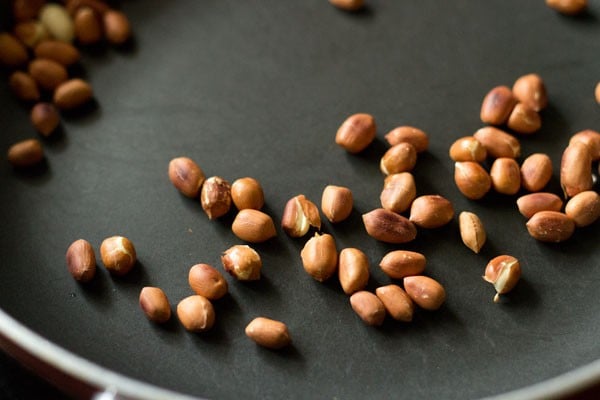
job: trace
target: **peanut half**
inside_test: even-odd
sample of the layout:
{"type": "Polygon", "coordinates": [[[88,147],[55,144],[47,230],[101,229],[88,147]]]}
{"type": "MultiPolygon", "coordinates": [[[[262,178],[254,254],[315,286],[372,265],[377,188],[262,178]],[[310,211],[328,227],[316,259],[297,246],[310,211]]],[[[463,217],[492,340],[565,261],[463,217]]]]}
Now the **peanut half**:
{"type": "Polygon", "coordinates": [[[498,302],[501,294],[507,293],[514,288],[521,276],[521,268],[519,260],[512,256],[508,255],[501,255],[490,260],[486,267],[483,279],[490,283],[492,283],[497,293],[494,297],[494,302],[498,302]]]}
{"type": "Polygon", "coordinates": [[[365,291],[360,291],[353,294],[350,298],[350,303],[352,308],[358,316],[362,319],[364,323],[370,326],[380,326],[384,321],[386,314],[386,310],[382,302],[375,294],[365,291]]]}
{"type": "Polygon", "coordinates": [[[490,175],[492,182],[492,186],[496,192],[508,195],[513,195],[517,193],[521,186],[521,172],[518,163],[512,158],[502,157],[495,159],[490,170],[490,175]]]}
{"type": "Polygon", "coordinates": [[[321,226],[321,220],[317,206],[311,201],[307,199],[304,195],[300,194],[288,200],[284,209],[281,224],[283,230],[291,237],[297,238],[306,235],[311,227],[313,227],[319,230],[321,226]]]}
{"type": "Polygon", "coordinates": [[[397,250],[386,253],[380,262],[379,265],[384,273],[393,279],[402,279],[407,276],[418,275],[422,273],[425,269],[426,263],[426,257],[421,253],[405,250],[397,250]]]}
{"type": "Polygon", "coordinates": [[[254,249],[247,245],[234,245],[228,249],[222,254],[221,259],[224,269],[233,277],[241,281],[251,281],[260,279],[260,274],[262,266],[262,261],[259,254],[254,249]]]}
{"type": "Polygon", "coordinates": [[[486,241],[486,232],[483,224],[479,217],[474,213],[466,211],[462,211],[459,216],[459,227],[461,238],[464,244],[475,253],[478,254],[486,241]]]}
{"type": "Polygon", "coordinates": [[[365,213],[362,217],[365,228],[368,234],[372,237],[380,241],[388,243],[404,243],[412,241],[416,238],[417,232],[415,225],[406,218],[391,211],[381,208],[365,213]]]}
{"type": "Polygon", "coordinates": [[[272,349],[277,350],[287,346],[291,343],[291,337],[287,327],[283,322],[263,317],[257,317],[248,324],[245,329],[246,335],[256,343],[261,346],[272,349]]]}
{"type": "Polygon", "coordinates": [[[212,176],[214,177],[207,178],[202,185],[200,196],[201,205],[204,211],[210,220],[218,218],[225,215],[229,211],[231,204],[231,187],[228,181],[218,176],[212,176]]]}

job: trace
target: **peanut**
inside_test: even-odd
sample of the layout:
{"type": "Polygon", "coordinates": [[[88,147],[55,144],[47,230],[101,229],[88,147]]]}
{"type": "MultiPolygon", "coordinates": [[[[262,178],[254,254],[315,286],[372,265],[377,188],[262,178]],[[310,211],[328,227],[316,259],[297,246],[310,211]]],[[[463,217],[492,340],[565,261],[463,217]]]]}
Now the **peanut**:
{"type": "Polygon", "coordinates": [[[27,50],[16,37],[7,33],[0,33],[0,63],[8,67],[15,68],[21,66],[27,62],[29,57],[28,58],[27,50]]]}
{"type": "Polygon", "coordinates": [[[444,287],[438,282],[430,277],[422,276],[411,276],[403,278],[404,288],[409,297],[418,305],[422,308],[428,310],[435,310],[441,307],[446,298],[446,293],[444,287]]]}
{"type": "Polygon", "coordinates": [[[596,131],[590,129],[586,129],[575,134],[571,137],[569,144],[571,144],[577,141],[581,142],[587,145],[589,149],[592,160],[595,161],[600,160],[600,133],[596,131]]]}
{"type": "Polygon", "coordinates": [[[301,251],[301,257],[303,266],[306,272],[316,280],[320,282],[324,282],[328,279],[335,273],[338,266],[338,255],[334,238],[329,234],[324,234],[320,235],[316,233],[313,238],[309,239],[301,251]]]}
{"type": "Polygon", "coordinates": [[[499,295],[507,293],[515,287],[521,275],[521,268],[519,260],[512,256],[508,255],[501,255],[490,260],[486,267],[483,279],[490,283],[492,283],[497,293],[494,297],[494,302],[499,302],[499,295]]]}
{"type": "Polygon", "coordinates": [[[429,146],[429,139],[427,134],[423,130],[410,126],[400,126],[392,130],[384,136],[391,147],[404,142],[410,143],[415,149],[417,153],[425,152],[429,146]]]}
{"type": "Polygon", "coordinates": [[[560,183],[566,198],[571,197],[581,192],[586,191],[591,189],[593,185],[592,174],[592,159],[588,146],[580,141],[572,142],[564,151],[561,159],[560,178],[560,183]]]}
{"type": "Polygon", "coordinates": [[[535,214],[540,211],[560,211],[562,208],[563,202],[560,197],[552,193],[542,192],[538,192],[522,196],[517,199],[517,206],[520,212],[525,218],[529,219],[535,214]]]}
{"type": "Polygon", "coordinates": [[[52,37],[58,40],[69,43],[73,41],[74,35],[74,26],[72,18],[64,7],[55,3],[48,3],[42,7],[39,13],[39,20],[45,27],[52,37]]]}
{"type": "Polygon", "coordinates": [[[212,303],[205,297],[198,295],[192,295],[180,301],[177,307],[177,316],[185,329],[191,332],[204,332],[210,330],[213,326],[215,322],[215,312],[212,303]]]}
{"type": "Polygon", "coordinates": [[[82,106],[90,100],[93,96],[93,92],[92,88],[88,83],[81,79],[76,78],[67,81],[57,87],[54,93],[53,100],[54,104],[61,110],[70,110],[78,108],[82,106]]]}
{"type": "Polygon", "coordinates": [[[112,236],[103,241],[100,248],[101,258],[104,265],[108,271],[115,275],[121,276],[127,274],[134,266],[137,260],[136,251],[130,240],[121,236],[112,236]]]}
{"type": "Polygon", "coordinates": [[[160,323],[166,323],[171,317],[171,309],[169,301],[163,290],[157,287],[145,287],[140,291],[139,301],[140,307],[148,319],[153,322],[160,323]]]}
{"type": "Polygon", "coordinates": [[[414,309],[413,302],[408,294],[400,287],[394,284],[379,287],[375,291],[376,295],[382,302],[388,314],[394,319],[399,321],[408,322],[412,321],[414,309]]]}
{"type": "Polygon", "coordinates": [[[477,215],[471,212],[464,211],[459,214],[459,227],[461,238],[464,244],[475,253],[478,254],[485,243],[487,238],[485,229],[483,223],[477,215]]]}
{"type": "Polygon", "coordinates": [[[34,19],[38,16],[39,12],[42,7],[46,2],[46,0],[14,0],[13,3],[12,13],[16,21],[26,21],[34,19]]]}
{"type": "Polygon", "coordinates": [[[584,227],[590,225],[600,218],[600,195],[594,191],[585,191],[577,194],[568,201],[565,207],[565,214],[574,221],[576,227],[584,227]]]}
{"type": "Polygon", "coordinates": [[[9,162],[16,168],[28,168],[40,163],[44,157],[44,153],[41,142],[36,139],[28,139],[14,144],[9,148],[7,157],[9,162]]]}
{"type": "Polygon", "coordinates": [[[487,150],[474,136],[468,136],[457,139],[451,146],[449,150],[449,155],[452,160],[460,162],[465,161],[483,162],[487,156],[487,150]]]}
{"type": "Polygon", "coordinates": [[[425,269],[426,263],[426,257],[421,253],[405,250],[397,250],[386,253],[380,262],[379,265],[384,273],[393,279],[402,279],[407,276],[418,275],[422,273],[425,269]]]}
{"type": "Polygon", "coordinates": [[[349,116],[339,128],[336,134],[335,141],[336,143],[350,153],[358,153],[364,150],[375,139],[376,131],[376,124],[374,118],[369,114],[360,113],[349,116]]]}
{"type": "Polygon", "coordinates": [[[546,5],[551,8],[563,14],[568,15],[576,15],[581,13],[587,9],[587,0],[546,0],[546,5]]]}
{"type": "Polygon", "coordinates": [[[192,198],[197,198],[201,187],[205,180],[205,175],[201,168],[191,159],[187,157],[178,157],[171,160],[168,167],[168,175],[171,182],[183,195],[192,198]]]}
{"type": "Polygon", "coordinates": [[[464,196],[472,200],[476,200],[485,196],[490,190],[492,183],[490,175],[487,172],[482,166],[475,162],[466,161],[464,162],[455,162],[455,168],[454,179],[457,187],[464,196]]]}
{"type": "Polygon", "coordinates": [[[225,251],[221,256],[221,261],[225,270],[232,276],[238,280],[243,281],[250,281],[259,280],[262,266],[262,261],[259,254],[254,249],[247,245],[234,245],[225,251]]]}
{"type": "Polygon", "coordinates": [[[533,109],[534,111],[539,112],[547,106],[547,92],[542,78],[536,74],[532,73],[520,77],[516,80],[512,88],[513,94],[519,101],[533,109]]]}
{"type": "Polygon", "coordinates": [[[512,158],[503,157],[495,159],[490,170],[490,175],[492,182],[492,186],[496,192],[508,195],[513,195],[517,193],[521,186],[521,172],[518,163],[512,158]]]}
{"type": "Polygon", "coordinates": [[[516,98],[513,95],[511,89],[505,86],[497,86],[490,91],[485,97],[482,103],[480,115],[482,122],[494,125],[501,125],[505,123],[517,102],[516,98]]]}
{"type": "Polygon", "coordinates": [[[416,150],[412,144],[405,142],[403,142],[393,146],[385,152],[380,161],[380,170],[386,175],[410,171],[414,168],[417,160],[417,154],[416,150]]]}
{"type": "Polygon", "coordinates": [[[541,128],[542,123],[540,115],[531,107],[522,103],[517,103],[513,109],[507,121],[507,126],[512,130],[518,133],[525,134],[531,134],[537,131],[541,128]]]}
{"type": "Polygon", "coordinates": [[[9,81],[9,86],[16,97],[20,100],[26,102],[34,102],[40,100],[40,92],[37,85],[36,81],[27,73],[20,71],[16,71],[11,74],[9,81]]]}
{"type": "Polygon", "coordinates": [[[391,211],[379,208],[362,215],[363,222],[366,230],[369,235],[377,240],[388,243],[394,243],[396,244],[410,242],[416,238],[417,232],[415,225],[406,218],[391,211]]]}
{"type": "Polygon", "coordinates": [[[258,180],[250,177],[243,177],[245,178],[240,178],[234,181],[231,186],[231,195],[233,203],[239,210],[246,209],[253,209],[260,210],[264,204],[264,194],[263,189],[258,180]]]}
{"type": "Polygon", "coordinates": [[[125,14],[119,11],[113,10],[108,10],[102,15],[104,32],[107,40],[111,43],[117,45],[121,45],[128,41],[131,35],[131,30],[129,21],[125,14]]]}
{"type": "Polygon", "coordinates": [[[416,185],[413,175],[409,172],[403,172],[389,175],[385,178],[383,189],[380,195],[380,200],[382,208],[398,213],[406,211],[411,205],[416,196],[416,185]]]}
{"type": "Polygon", "coordinates": [[[411,207],[409,220],[419,227],[423,228],[432,229],[442,227],[451,221],[454,215],[454,209],[451,202],[447,199],[439,195],[425,195],[416,198],[412,203],[411,207]]]}
{"type": "Polygon", "coordinates": [[[77,10],[74,15],[74,24],[75,36],[80,44],[86,46],[95,44],[101,41],[103,36],[102,27],[100,23],[98,14],[92,8],[85,6],[87,7],[82,7],[77,10]]]}
{"type": "Polygon", "coordinates": [[[200,200],[202,208],[210,220],[212,220],[224,216],[229,211],[231,204],[231,187],[228,181],[218,176],[213,176],[205,180],[201,187],[200,200]]]}
{"type": "Polygon", "coordinates": [[[297,238],[306,235],[311,227],[313,227],[319,230],[321,226],[321,220],[317,206],[311,201],[307,199],[304,195],[300,194],[288,200],[284,209],[281,224],[283,230],[291,237],[297,238]]]}
{"type": "Polygon", "coordinates": [[[22,22],[16,25],[14,29],[14,33],[17,38],[24,44],[28,47],[31,48],[35,47],[39,42],[48,39],[48,33],[45,27],[40,22],[36,21],[29,21],[25,22],[22,22]]]}
{"type": "Polygon", "coordinates": [[[45,40],[36,46],[34,50],[35,55],[37,58],[48,59],[55,61],[64,66],[69,66],[78,62],[80,58],[79,50],[70,44],[56,40],[45,40]]]}
{"type": "Polygon", "coordinates": [[[526,225],[528,231],[531,236],[537,240],[544,242],[552,242],[556,243],[564,241],[570,238],[574,232],[575,228],[575,223],[568,215],[555,211],[539,211],[530,218],[526,225]]]}
{"type": "Polygon", "coordinates": [[[552,161],[548,155],[541,153],[535,153],[526,158],[523,162],[520,170],[522,187],[531,192],[537,192],[543,189],[547,185],[551,178],[553,173],[552,161]]]}
{"type": "Polygon", "coordinates": [[[348,11],[356,11],[360,9],[364,6],[364,0],[329,0],[330,4],[331,4],[338,8],[348,11]]]}
{"type": "Polygon", "coordinates": [[[518,139],[500,129],[489,126],[480,129],[473,135],[486,149],[488,156],[494,158],[504,157],[513,158],[519,157],[521,152],[521,147],[518,139]]]}
{"type": "Polygon", "coordinates": [[[64,66],[52,60],[39,58],[32,61],[29,65],[28,72],[38,84],[41,88],[52,91],[68,80],[68,75],[64,66]]]}
{"type": "Polygon", "coordinates": [[[96,269],[96,263],[95,254],[92,245],[87,241],[83,239],[79,239],[72,243],[67,250],[66,255],[66,262],[68,270],[75,280],[85,283],[91,281],[95,275],[96,269]]]}
{"type": "Polygon", "coordinates": [[[32,109],[30,115],[31,122],[37,131],[44,136],[48,136],[54,132],[60,123],[60,116],[55,106],[50,103],[43,103],[43,102],[35,105],[32,109]]]}
{"type": "Polygon", "coordinates": [[[362,319],[364,323],[370,326],[380,326],[384,321],[386,314],[386,310],[382,302],[375,294],[365,291],[360,291],[353,294],[350,298],[350,303],[352,308],[358,316],[362,319]]]}
{"type": "Polygon", "coordinates": [[[341,250],[339,257],[339,264],[338,275],[343,291],[348,295],[350,295],[365,288],[368,283],[369,277],[369,262],[367,256],[361,250],[354,248],[346,248],[341,250]]]}
{"type": "Polygon", "coordinates": [[[352,192],[349,188],[340,186],[328,185],[323,190],[321,201],[321,209],[323,213],[330,222],[335,223],[341,222],[349,217],[353,208],[353,196],[352,192]]]}
{"type": "Polygon", "coordinates": [[[236,216],[232,224],[232,231],[238,238],[251,243],[258,243],[263,242],[277,235],[273,221],[269,215],[258,210],[248,208],[240,210],[236,216]]]}
{"type": "Polygon", "coordinates": [[[291,343],[291,338],[287,326],[282,322],[262,317],[257,317],[249,323],[245,329],[246,335],[256,343],[261,346],[272,349],[277,350],[287,346],[291,343]]]}
{"type": "Polygon", "coordinates": [[[192,290],[197,294],[205,297],[210,300],[216,300],[226,295],[228,291],[228,284],[227,282],[219,271],[210,265],[201,263],[192,266],[189,271],[188,276],[188,282],[192,290]]]}

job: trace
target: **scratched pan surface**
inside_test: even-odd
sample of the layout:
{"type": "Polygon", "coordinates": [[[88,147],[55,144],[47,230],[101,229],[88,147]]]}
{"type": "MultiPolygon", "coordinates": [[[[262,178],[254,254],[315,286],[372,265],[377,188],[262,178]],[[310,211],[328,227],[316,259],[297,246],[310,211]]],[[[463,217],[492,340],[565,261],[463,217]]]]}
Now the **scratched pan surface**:
{"type": "MultiPolygon", "coordinates": [[[[511,85],[522,73],[537,72],[545,78],[550,98],[540,133],[522,139],[523,153],[547,152],[557,168],[570,134],[586,128],[600,129],[600,109],[593,99],[593,89],[600,76],[600,5],[593,1],[587,14],[577,19],[560,16],[537,1],[434,1],[394,2],[372,1],[364,13],[348,14],[330,7],[325,0],[287,1],[149,1],[124,1],[122,7],[134,23],[135,41],[124,49],[101,48],[86,52],[79,70],[94,86],[97,104],[81,114],[65,116],[59,135],[45,141],[46,165],[28,174],[12,170],[2,155],[0,207],[0,307],[30,329],[71,352],[118,373],[182,393],[212,398],[463,398],[491,396],[534,385],[600,359],[599,224],[578,231],[570,241],[559,245],[541,244],[529,237],[512,198],[490,194],[481,202],[466,201],[455,188],[447,148],[459,136],[470,135],[482,125],[478,118],[481,99],[493,85],[511,85]],[[219,254],[238,241],[228,229],[234,215],[209,222],[198,202],[180,196],[165,175],[169,160],[182,154],[197,160],[208,176],[218,175],[230,180],[249,175],[262,181],[267,199],[265,210],[279,222],[286,199],[301,193],[318,202],[326,184],[348,185],[355,194],[355,210],[349,220],[335,226],[325,222],[323,230],[336,236],[338,248],[355,246],[366,252],[372,264],[369,290],[390,282],[376,266],[385,252],[400,248],[423,252],[428,257],[427,272],[447,288],[448,302],[438,312],[417,312],[411,325],[388,321],[379,329],[365,327],[351,309],[337,282],[319,284],[304,273],[298,254],[306,239],[291,240],[280,229],[275,239],[255,247],[263,257],[263,279],[250,285],[229,280],[231,294],[215,303],[218,323],[208,334],[188,334],[175,319],[163,327],[148,323],[137,305],[139,290],[146,285],[163,287],[173,305],[190,293],[186,272],[194,263],[205,262],[220,267],[219,254]],[[419,194],[439,193],[453,200],[456,211],[471,210],[482,216],[490,238],[480,255],[474,255],[459,240],[456,220],[440,230],[420,230],[416,242],[400,246],[384,245],[366,236],[359,215],[378,206],[383,177],[377,165],[386,147],[384,134],[397,125],[413,125],[428,131],[431,149],[420,156],[414,172],[419,194]],[[103,238],[116,234],[128,236],[136,246],[140,263],[127,278],[112,278],[102,267],[91,285],[78,285],[65,271],[64,252],[73,239],[86,238],[98,249],[103,238]],[[348,155],[334,144],[334,133],[343,119],[353,112],[372,112],[378,123],[377,139],[363,155],[348,155]],[[500,305],[492,302],[493,288],[480,279],[487,260],[505,252],[521,259],[524,278],[500,305]],[[259,314],[287,322],[294,346],[279,353],[258,348],[244,336],[244,326],[259,314]]],[[[27,109],[16,102],[4,86],[1,94],[2,147],[35,135],[27,120],[27,109]]],[[[548,187],[558,193],[558,173],[548,187]]]]}

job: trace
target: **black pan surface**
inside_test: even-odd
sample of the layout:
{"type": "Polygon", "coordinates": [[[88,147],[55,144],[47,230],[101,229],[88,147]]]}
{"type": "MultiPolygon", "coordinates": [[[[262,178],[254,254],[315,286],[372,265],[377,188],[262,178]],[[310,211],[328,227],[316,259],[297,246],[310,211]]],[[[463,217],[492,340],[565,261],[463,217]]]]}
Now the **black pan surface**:
{"type": "MultiPolygon", "coordinates": [[[[499,84],[511,85],[518,76],[537,71],[546,81],[551,105],[542,112],[543,128],[533,136],[520,138],[524,155],[544,151],[553,158],[555,173],[549,189],[559,194],[558,171],[560,156],[571,135],[581,129],[600,129],[600,109],[592,96],[600,72],[600,4],[591,1],[589,13],[577,18],[561,16],[538,1],[370,1],[367,10],[354,14],[338,11],[323,0],[287,1],[125,1],[121,3],[134,26],[135,40],[123,49],[103,48],[87,50],[78,72],[91,81],[97,103],[82,113],[66,115],[59,135],[45,141],[46,164],[31,172],[14,171],[2,156],[0,203],[0,307],[28,327],[75,354],[127,376],[187,394],[215,398],[480,398],[522,388],[563,374],[600,358],[599,223],[578,231],[570,241],[555,246],[530,239],[513,198],[492,194],[477,203],[461,197],[453,182],[453,164],[446,153],[452,141],[480,129],[479,108],[485,92],[499,84]],[[234,214],[209,222],[198,202],[183,197],[171,186],[166,173],[169,160],[184,154],[196,160],[208,176],[219,175],[231,181],[248,175],[262,182],[267,200],[265,210],[279,222],[286,200],[301,192],[317,203],[326,184],[346,185],[354,191],[355,209],[348,221],[335,225],[324,223],[323,231],[334,234],[339,248],[357,247],[366,252],[372,265],[369,289],[391,282],[376,266],[386,251],[400,248],[423,252],[428,258],[426,273],[443,283],[449,295],[446,304],[437,312],[418,311],[410,325],[388,320],[380,329],[368,328],[357,318],[337,282],[317,283],[304,272],[298,254],[306,239],[291,240],[279,229],[277,238],[255,246],[264,261],[262,280],[248,285],[229,279],[230,295],[216,302],[217,324],[208,334],[188,334],[175,319],[163,327],[148,323],[137,304],[140,289],[147,285],[163,287],[173,304],[192,293],[187,283],[188,267],[202,261],[220,268],[220,253],[240,241],[229,230],[234,214]],[[472,253],[459,240],[457,220],[438,230],[419,230],[417,241],[402,246],[384,245],[365,235],[360,215],[378,206],[383,179],[378,163],[387,146],[382,136],[398,125],[416,125],[430,134],[430,150],[420,156],[414,173],[419,194],[442,194],[453,201],[456,211],[469,210],[478,213],[486,225],[489,239],[480,256],[472,253]],[[66,271],[64,255],[70,242],[84,237],[98,249],[103,238],[117,234],[129,237],[136,246],[140,262],[126,278],[111,277],[102,267],[91,285],[78,285],[66,271]],[[334,135],[341,122],[354,112],[370,112],[378,122],[377,141],[362,155],[349,155],[334,144],[334,135]],[[488,259],[505,252],[521,259],[524,278],[500,305],[492,302],[493,288],[480,278],[488,259]],[[259,348],[244,336],[244,325],[260,314],[287,322],[294,346],[279,353],[259,348]]],[[[28,123],[28,109],[15,101],[5,86],[0,92],[1,145],[5,149],[15,141],[37,136],[28,123]]]]}

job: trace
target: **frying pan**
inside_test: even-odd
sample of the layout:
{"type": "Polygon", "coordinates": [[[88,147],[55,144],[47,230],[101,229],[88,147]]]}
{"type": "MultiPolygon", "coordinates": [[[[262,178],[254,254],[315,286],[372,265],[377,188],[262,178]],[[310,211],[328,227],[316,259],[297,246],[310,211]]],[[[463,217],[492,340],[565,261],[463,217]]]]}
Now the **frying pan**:
{"type": "MultiPolygon", "coordinates": [[[[124,48],[101,47],[87,50],[75,73],[87,78],[95,89],[95,104],[64,116],[59,133],[45,141],[45,164],[27,172],[1,167],[0,290],[1,347],[68,392],[84,398],[104,389],[126,398],[174,398],[175,394],[212,398],[479,398],[499,395],[508,398],[559,398],[600,380],[600,327],[598,223],[578,231],[568,242],[547,245],[529,238],[513,197],[490,193],[482,201],[468,201],[453,185],[453,164],[446,155],[451,142],[482,127],[478,114],[482,98],[494,85],[510,85],[521,75],[535,71],[545,79],[551,104],[542,112],[543,128],[536,134],[521,138],[523,156],[542,151],[551,156],[556,171],[547,189],[560,194],[557,170],[562,152],[573,132],[600,127],[600,110],[592,95],[600,69],[600,5],[592,1],[587,14],[576,18],[560,16],[540,2],[505,1],[370,1],[367,10],[353,14],[342,12],[321,1],[123,1],[122,8],[132,20],[136,38],[124,48]],[[376,265],[385,252],[400,248],[422,252],[427,256],[426,274],[443,283],[449,298],[437,312],[418,311],[410,325],[387,320],[381,328],[366,327],[355,314],[337,282],[317,283],[304,272],[298,254],[307,238],[291,239],[279,229],[277,238],[254,246],[264,260],[262,280],[246,284],[229,279],[230,294],[215,303],[217,325],[207,334],[189,334],[175,319],[161,327],[148,322],[137,305],[140,288],[150,285],[162,287],[174,305],[192,292],[186,281],[190,266],[203,261],[220,268],[220,253],[240,241],[229,230],[234,213],[210,222],[197,201],[182,197],[171,185],[165,173],[169,160],[182,154],[195,159],[208,176],[217,175],[229,180],[251,175],[263,183],[266,199],[265,211],[279,222],[286,200],[301,193],[317,203],[326,184],[347,185],[354,193],[356,207],[348,220],[334,225],[325,221],[322,230],[335,235],[337,246],[362,248],[372,264],[369,290],[391,282],[376,265]],[[461,244],[456,219],[442,229],[420,230],[414,243],[389,246],[366,236],[360,215],[378,206],[383,179],[377,163],[386,149],[385,132],[399,125],[415,125],[430,134],[430,150],[420,155],[414,173],[419,195],[438,193],[452,200],[456,212],[471,210],[483,219],[489,239],[478,256],[461,244]],[[70,242],[84,237],[97,249],[104,238],[117,234],[129,237],[136,246],[140,262],[127,277],[112,277],[102,267],[92,283],[79,285],[67,273],[63,256],[70,242]],[[353,112],[371,112],[378,124],[377,139],[364,153],[351,156],[334,144],[334,133],[342,121],[353,112]],[[516,288],[497,305],[492,300],[494,289],[480,278],[488,260],[502,253],[520,258],[524,274],[516,288]],[[257,315],[285,321],[291,331],[293,346],[277,353],[258,347],[244,336],[244,326],[257,315]]],[[[28,108],[16,102],[5,87],[1,94],[2,147],[36,135],[28,123],[28,108]]]]}

